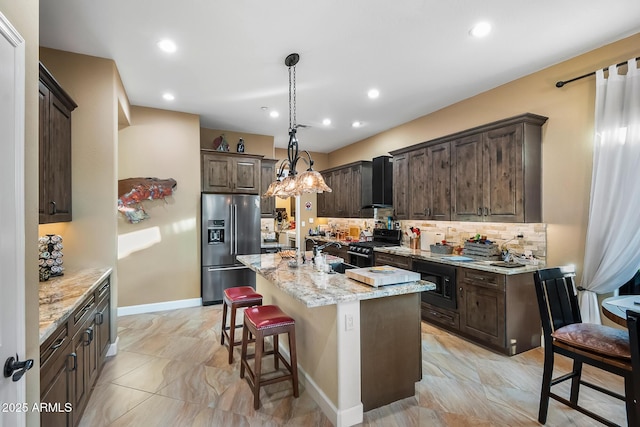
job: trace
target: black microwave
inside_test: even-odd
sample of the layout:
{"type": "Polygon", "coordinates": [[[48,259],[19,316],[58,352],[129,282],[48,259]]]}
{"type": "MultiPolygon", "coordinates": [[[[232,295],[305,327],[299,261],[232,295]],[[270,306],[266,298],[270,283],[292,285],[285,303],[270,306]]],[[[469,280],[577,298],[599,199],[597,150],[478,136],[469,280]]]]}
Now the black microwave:
{"type": "Polygon", "coordinates": [[[413,270],[421,274],[421,279],[435,284],[437,286],[434,290],[422,292],[421,297],[422,301],[438,307],[452,309],[457,309],[456,282],[456,268],[452,266],[425,261],[420,261],[414,260],[413,265],[413,270]]]}

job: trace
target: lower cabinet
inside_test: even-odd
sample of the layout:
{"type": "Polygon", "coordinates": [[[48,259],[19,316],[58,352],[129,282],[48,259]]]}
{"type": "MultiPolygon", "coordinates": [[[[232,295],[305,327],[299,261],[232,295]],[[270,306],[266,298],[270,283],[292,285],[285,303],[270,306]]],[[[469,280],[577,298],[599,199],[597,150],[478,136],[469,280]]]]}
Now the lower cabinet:
{"type": "Polygon", "coordinates": [[[41,402],[55,405],[58,411],[41,412],[41,426],[77,426],[83,413],[105,359],[110,342],[109,312],[110,308],[110,283],[108,277],[89,295],[60,327],[41,346],[41,363],[40,370],[41,392],[41,402]]]}

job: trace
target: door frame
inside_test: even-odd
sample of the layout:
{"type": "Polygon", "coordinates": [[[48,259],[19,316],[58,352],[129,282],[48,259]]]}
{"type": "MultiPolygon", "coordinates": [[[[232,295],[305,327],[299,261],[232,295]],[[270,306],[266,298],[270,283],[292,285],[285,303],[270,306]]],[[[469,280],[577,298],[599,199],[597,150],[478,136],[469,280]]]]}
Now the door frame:
{"type": "MultiPolygon", "coordinates": [[[[16,330],[17,340],[15,350],[22,359],[26,358],[25,313],[25,207],[24,199],[25,127],[25,41],[4,15],[0,11],[0,33],[14,50],[14,120],[13,131],[14,135],[13,148],[14,156],[0,156],[0,167],[6,170],[13,171],[11,190],[4,196],[9,202],[6,218],[10,225],[2,230],[13,229],[8,234],[9,240],[15,252],[13,257],[0,256],[0,268],[3,272],[3,283],[15,283],[14,291],[16,312],[15,323],[10,326],[16,330]]],[[[26,380],[15,382],[17,389],[17,397],[16,402],[26,402],[26,380]]],[[[26,412],[17,412],[14,419],[19,427],[26,424],[26,412]]],[[[4,235],[3,240],[8,237],[4,235]]]]}

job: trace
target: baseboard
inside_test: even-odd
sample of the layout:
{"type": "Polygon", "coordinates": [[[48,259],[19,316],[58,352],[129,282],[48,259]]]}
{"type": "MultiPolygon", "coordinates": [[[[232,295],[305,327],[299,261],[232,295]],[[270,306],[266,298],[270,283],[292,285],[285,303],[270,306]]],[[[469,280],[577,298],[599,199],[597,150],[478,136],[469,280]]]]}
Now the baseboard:
{"type": "MultiPolygon", "coordinates": [[[[318,405],[323,412],[335,427],[346,427],[355,425],[363,422],[363,407],[362,403],[354,407],[342,410],[338,410],[334,404],[305,371],[298,365],[299,380],[311,397],[318,405]]],[[[290,356],[287,349],[279,344],[280,351],[289,360],[290,356]]]]}
{"type": "Polygon", "coordinates": [[[110,344],[106,354],[106,357],[109,357],[117,355],[119,338],[117,336],[115,342],[110,344]]]}
{"type": "Polygon", "coordinates": [[[194,307],[202,305],[202,298],[191,298],[193,299],[188,299],[155,303],[130,306],[118,307],[117,312],[118,317],[146,313],[156,312],[184,308],[194,307]]]}

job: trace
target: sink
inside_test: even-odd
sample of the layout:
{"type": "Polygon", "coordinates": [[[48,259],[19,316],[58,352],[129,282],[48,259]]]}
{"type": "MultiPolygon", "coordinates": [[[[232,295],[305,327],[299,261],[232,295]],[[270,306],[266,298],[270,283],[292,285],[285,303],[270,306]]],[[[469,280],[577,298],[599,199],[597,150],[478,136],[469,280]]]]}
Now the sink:
{"type": "Polygon", "coordinates": [[[330,263],[331,271],[332,269],[331,273],[335,273],[344,274],[347,269],[350,269],[357,268],[356,266],[342,262],[337,262],[339,263],[330,263]]]}

